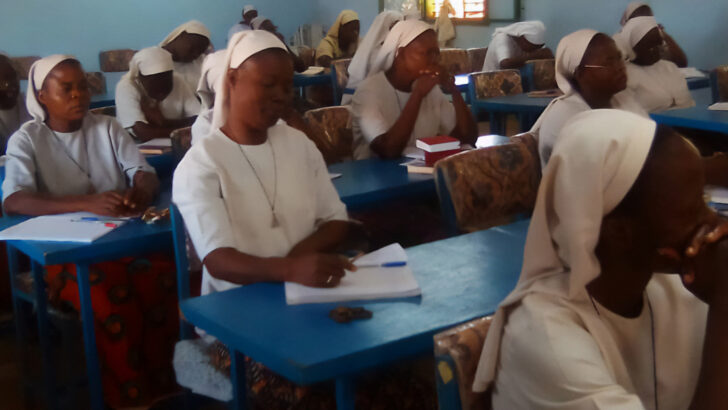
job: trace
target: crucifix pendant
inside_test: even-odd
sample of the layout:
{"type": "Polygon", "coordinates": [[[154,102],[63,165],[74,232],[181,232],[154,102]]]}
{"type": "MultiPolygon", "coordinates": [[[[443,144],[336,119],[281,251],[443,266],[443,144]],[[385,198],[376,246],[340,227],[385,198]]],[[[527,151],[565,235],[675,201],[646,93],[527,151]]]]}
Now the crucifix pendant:
{"type": "Polygon", "coordinates": [[[279,221],[278,219],[275,211],[273,211],[272,214],[272,228],[276,228],[280,226],[279,221]]]}

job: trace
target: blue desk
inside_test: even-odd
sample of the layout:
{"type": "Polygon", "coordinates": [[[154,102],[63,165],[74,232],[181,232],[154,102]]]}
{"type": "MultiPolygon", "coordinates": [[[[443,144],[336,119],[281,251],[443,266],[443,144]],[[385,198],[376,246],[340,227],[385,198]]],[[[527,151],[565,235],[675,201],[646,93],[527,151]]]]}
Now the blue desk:
{"type": "Polygon", "coordinates": [[[699,130],[717,132],[728,134],[728,111],[711,111],[706,108],[712,104],[711,88],[702,88],[690,91],[696,104],[694,107],[667,111],[651,114],[651,117],[658,123],[676,127],[681,127],[699,130]]]}
{"type": "Polygon", "coordinates": [[[422,289],[422,296],[397,300],[373,301],[345,304],[365,307],[373,312],[373,319],[338,325],[328,317],[328,312],[339,304],[317,304],[286,306],[283,284],[262,283],[186,300],[179,306],[190,322],[216,337],[231,348],[261,362],[275,372],[298,384],[307,384],[336,379],[338,409],[353,410],[354,375],[364,370],[386,365],[398,360],[433,353],[433,334],[458,324],[494,312],[497,306],[514,287],[519,277],[528,221],[521,222],[421,245],[407,249],[410,265],[422,289]]]}
{"type": "Polygon", "coordinates": [[[304,87],[314,85],[318,85],[325,84],[330,85],[332,81],[332,76],[330,72],[323,72],[323,73],[312,75],[305,75],[298,73],[294,73],[294,87],[304,87]]]}
{"type": "Polygon", "coordinates": [[[375,203],[405,197],[430,196],[436,195],[433,175],[408,173],[406,166],[399,165],[408,159],[401,158],[393,160],[370,159],[334,164],[328,167],[330,173],[342,173],[342,176],[332,181],[341,199],[347,206],[349,210],[365,207],[375,203]]]}
{"type": "MultiPolygon", "coordinates": [[[[76,265],[79,289],[88,382],[92,409],[97,410],[104,409],[101,375],[96,346],[93,311],[90,297],[89,266],[94,263],[143,254],[172,248],[172,233],[170,224],[148,225],[138,220],[127,223],[90,244],[28,241],[7,241],[9,272],[12,281],[19,272],[18,261],[19,252],[31,258],[32,270],[35,286],[34,295],[19,295],[13,286],[13,302],[15,311],[19,312],[22,308],[20,299],[25,298],[35,302],[37,309],[39,337],[42,349],[44,384],[49,407],[53,408],[56,395],[55,370],[52,358],[48,332],[47,301],[44,278],[44,266],[49,265],[72,263],[76,265]]],[[[156,204],[159,208],[169,206],[171,195],[170,182],[169,178],[162,186],[168,188],[160,194],[156,204]]],[[[0,217],[0,231],[29,218],[20,216],[0,217]]],[[[19,338],[24,332],[18,323],[19,338]]]]}
{"type": "Polygon", "coordinates": [[[710,80],[707,76],[703,78],[688,78],[687,81],[688,87],[690,90],[694,90],[711,87],[710,86],[710,80]]]}

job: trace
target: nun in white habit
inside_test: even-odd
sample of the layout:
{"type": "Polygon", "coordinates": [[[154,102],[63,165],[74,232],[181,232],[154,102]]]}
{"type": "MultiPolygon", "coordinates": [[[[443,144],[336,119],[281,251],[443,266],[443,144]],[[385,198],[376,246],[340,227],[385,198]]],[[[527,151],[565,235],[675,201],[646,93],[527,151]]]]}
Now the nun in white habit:
{"type": "MultiPolygon", "coordinates": [[[[287,53],[285,45],[274,35],[262,30],[239,32],[233,36],[226,52],[224,66],[231,70],[219,77],[211,132],[189,150],[176,169],[173,184],[173,201],[179,208],[199,256],[204,263],[202,294],[226,290],[244,283],[287,280],[305,282],[305,278],[294,275],[286,277],[280,271],[289,265],[296,247],[329,223],[348,220],[346,209],[332,185],[323,159],[316,147],[304,134],[276,120],[271,110],[278,99],[289,95],[287,79],[271,89],[251,90],[260,101],[252,103],[251,109],[261,110],[260,115],[230,114],[231,97],[226,94],[236,87],[228,79],[234,74],[239,82],[244,73],[238,70],[249,59],[264,51],[279,49],[287,53]],[[231,248],[232,258],[249,258],[249,266],[259,266],[255,273],[237,271],[226,280],[212,274],[210,264],[223,258],[222,251],[210,258],[212,252],[231,248]],[[235,142],[251,138],[244,133],[228,135],[233,128],[258,129],[268,125],[263,142],[258,144],[235,142]],[[277,93],[266,97],[259,96],[261,92],[277,93]]],[[[315,286],[330,286],[338,283],[339,272],[313,277],[307,284],[315,286]]],[[[333,265],[339,264],[343,276],[343,267],[349,266],[347,258],[333,257],[333,265]]],[[[271,76],[283,75],[276,70],[271,76]]],[[[244,265],[236,264],[239,269],[245,269],[244,265]]]]}
{"type": "Polygon", "coordinates": [[[150,47],[138,51],[131,60],[129,70],[120,80],[116,87],[116,117],[120,124],[138,137],[142,137],[144,125],[157,128],[168,135],[171,130],[191,125],[193,121],[185,122],[200,113],[200,104],[193,90],[178,74],[174,73],[174,66],[171,54],[160,47],[150,47]],[[172,81],[171,91],[164,95],[151,95],[142,82],[141,76],[155,76],[164,73],[171,73],[172,81]],[[164,119],[165,124],[156,124],[147,115],[148,110],[159,110],[164,119]]]}
{"type": "Polygon", "coordinates": [[[22,124],[31,119],[31,118],[26,108],[24,95],[20,90],[19,80],[16,72],[8,56],[0,51],[0,155],[5,152],[7,141],[13,133],[19,129],[22,124]]]}
{"type": "MultiPolygon", "coordinates": [[[[374,65],[378,53],[382,46],[387,35],[396,24],[405,19],[401,12],[394,11],[384,11],[377,16],[359,45],[348,68],[349,77],[346,88],[355,90],[362,81],[367,78],[374,65]]],[[[342,97],[342,105],[350,104],[352,96],[347,94],[342,97]]]]}
{"type": "MultiPolygon", "coordinates": [[[[691,205],[699,206],[690,218],[672,221],[681,229],[671,243],[690,243],[689,237],[710,213],[702,199],[702,185],[693,187],[692,182],[700,182],[702,171],[697,153],[686,140],[668,129],[657,131],[654,121],[620,110],[595,110],[579,114],[563,129],[543,176],[527,236],[521,277],[515,289],[500,305],[488,332],[473,386],[476,392],[493,386],[493,404],[495,410],[516,408],[574,410],[581,409],[686,409],[690,406],[700,372],[708,306],[688,291],[677,275],[652,273],[648,263],[635,268],[631,263],[652,259],[672,228],[652,219],[650,230],[637,234],[618,223],[644,224],[634,220],[609,218],[628,195],[644,201],[646,186],[655,187],[655,179],[669,175],[654,192],[662,198],[649,203],[663,208],[661,216],[679,213],[681,208],[665,194],[680,187],[691,205]],[[608,272],[612,280],[621,280],[622,268],[635,278],[613,287],[613,300],[636,300],[629,316],[609,310],[599,302],[605,299],[593,294],[596,279],[608,272]],[[628,237],[638,241],[641,234],[652,235],[653,244],[638,248],[633,244],[622,245],[616,252],[629,252],[637,248],[615,271],[614,262],[622,260],[618,254],[596,255],[597,244],[601,245],[606,231],[613,250],[615,242],[624,243],[628,237]],[[690,155],[690,179],[654,171],[661,160],[681,161],[690,155]],[[638,184],[643,168],[651,169],[650,180],[638,184]],[[652,150],[653,141],[661,141],[659,158],[652,150]],[[633,194],[635,183],[642,191],[633,194]]],[[[623,218],[649,211],[632,199],[628,207],[619,209],[623,218]]]]}
{"type": "Polygon", "coordinates": [[[175,28],[159,45],[171,53],[174,61],[174,71],[181,76],[191,89],[195,89],[200,77],[205,54],[210,45],[211,34],[204,24],[194,19],[175,28]]]}
{"type": "Polygon", "coordinates": [[[608,36],[589,29],[583,29],[565,36],[558,45],[556,56],[556,79],[558,87],[565,94],[553,100],[539,118],[531,131],[537,135],[539,146],[539,153],[542,169],[548,163],[553,147],[564,124],[578,113],[596,108],[614,108],[626,110],[647,117],[647,113],[634,98],[630,91],[625,90],[627,83],[625,69],[620,53],[613,40],[608,36]],[[609,103],[606,107],[593,107],[586,101],[582,91],[596,104],[609,103]],[[577,70],[580,74],[577,81],[577,70]],[[586,56],[588,50],[592,51],[586,56]]]}
{"type": "MultiPolygon", "coordinates": [[[[80,65],[72,55],[51,55],[35,62],[29,72],[27,96],[27,107],[33,119],[22,126],[9,141],[7,151],[6,175],[2,187],[4,205],[7,199],[20,191],[50,195],[55,198],[72,195],[86,195],[111,191],[123,192],[134,184],[136,174],[140,172],[156,174],[140,153],[130,136],[112,116],[88,114],[88,93],[81,102],[85,111],[80,128],[75,130],[55,130],[49,124],[47,111],[37,98],[37,94],[54,68],[63,62],[72,61],[80,65]]],[[[87,210],[82,207],[67,212],[87,210]]]]}
{"type": "Polygon", "coordinates": [[[192,144],[198,141],[209,133],[212,119],[214,103],[216,94],[216,87],[220,78],[225,71],[225,58],[226,50],[223,49],[207,55],[203,64],[201,76],[197,88],[197,95],[201,103],[201,110],[191,128],[192,144]]]}
{"type": "Polygon", "coordinates": [[[692,107],[694,103],[684,76],[675,63],[660,58],[660,48],[663,43],[658,24],[654,17],[634,17],[627,21],[621,32],[614,37],[617,42],[622,42],[627,59],[628,87],[645,110],[651,113],[673,109],[692,107]]]}
{"type": "Polygon", "coordinates": [[[454,81],[437,63],[439,49],[435,32],[430,25],[418,20],[410,20],[397,23],[386,37],[368,77],[357,88],[352,101],[354,159],[365,159],[375,155],[397,157],[416,149],[416,139],[440,135],[450,135],[470,144],[474,143],[476,126],[469,109],[458,92],[452,92],[452,102],[441,90],[440,85],[454,90],[454,81]],[[432,61],[416,60],[423,66],[415,68],[405,62],[409,53],[425,53],[432,56],[432,61]],[[417,89],[422,84],[439,81],[424,94],[417,89]],[[411,121],[407,122],[405,127],[395,127],[401,117],[411,117],[411,121]],[[370,147],[377,143],[388,149],[377,152],[370,147]],[[401,142],[405,142],[401,149],[389,149],[401,142]],[[415,40],[419,41],[415,50],[411,46],[415,40]],[[398,89],[391,81],[399,82],[398,89]]]}
{"type": "Polygon", "coordinates": [[[547,48],[543,47],[545,43],[545,25],[540,21],[535,20],[514,23],[508,26],[495,29],[486,54],[482,71],[493,71],[512,68],[520,68],[528,59],[544,59],[553,58],[553,53],[547,48]]]}

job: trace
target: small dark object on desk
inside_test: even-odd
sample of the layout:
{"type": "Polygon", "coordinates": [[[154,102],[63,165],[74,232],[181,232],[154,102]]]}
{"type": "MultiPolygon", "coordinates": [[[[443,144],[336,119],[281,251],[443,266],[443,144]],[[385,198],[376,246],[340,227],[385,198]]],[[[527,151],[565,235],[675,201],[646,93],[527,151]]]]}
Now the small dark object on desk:
{"type": "Polygon", "coordinates": [[[155,207],[149,207],[144,213],[141,218],[145,223],[150,224],[157,223],[164,220],[169,220],[170,214],[169,208],[166,208],[160,211],[155,207]]]}
{"type": "Polygon", "coordinates": [[[353,320],[369,319],[372,318],[373,314],[372,312],[362,307],[354,307],[352,308],[343,306],[339,306],[329,312],[329,317],[338,323],[347,323],[353,320]]]}

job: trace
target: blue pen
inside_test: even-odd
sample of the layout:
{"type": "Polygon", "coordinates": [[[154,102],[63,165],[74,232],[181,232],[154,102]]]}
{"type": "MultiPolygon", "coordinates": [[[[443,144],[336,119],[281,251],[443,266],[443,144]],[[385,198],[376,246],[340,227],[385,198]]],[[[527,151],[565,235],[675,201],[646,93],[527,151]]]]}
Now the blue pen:
{"type": "Polygon", "coordinates": [[[395,261],[391,262],[388,262],[380,264],[366,264],[354,265],[358,268],[363,268],[380,267],[385,268],[402,267],[407,265],[407,261],[395,261]]]}

